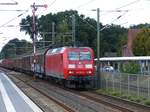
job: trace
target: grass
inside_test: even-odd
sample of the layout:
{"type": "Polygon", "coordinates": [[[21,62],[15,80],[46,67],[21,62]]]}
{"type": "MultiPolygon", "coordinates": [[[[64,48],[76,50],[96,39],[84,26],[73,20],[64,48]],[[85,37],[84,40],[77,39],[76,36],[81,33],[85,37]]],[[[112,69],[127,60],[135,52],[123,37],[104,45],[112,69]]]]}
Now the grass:
{"type": "Polygon", "coordinates": [[[150,106],[150,99],[147,99],[143,97],[135,96],[134,94],[134,96],[123,93],[119,91],[115,91],[117,90],[113,91],[112,89],[106,89],[108,90],[104,89],[100,89],[95,91],[99,94],[101,94],[108,95],[116,97],[127,100],[137,103],[143,104],[149,106],[150,106]]]}
{"type": "Polygon", "coordinates": [[[144,101],[144,104],[148,106],[150,106],[150,99],[148,99],[144,101]]]}

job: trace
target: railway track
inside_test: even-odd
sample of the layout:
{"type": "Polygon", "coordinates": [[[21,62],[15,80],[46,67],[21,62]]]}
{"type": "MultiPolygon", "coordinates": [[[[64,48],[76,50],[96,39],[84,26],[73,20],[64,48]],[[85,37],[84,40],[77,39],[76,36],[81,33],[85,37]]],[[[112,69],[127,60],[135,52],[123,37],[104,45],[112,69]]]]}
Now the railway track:
{"type": "Polygon", "coordinates": [[[116,102],[121,102],[129,108],[131,106],[133,107],[131,108],[135,107],[137,108],[133,108],[136,110],[138,109],[139,111],[148,112],[150,111],[150,106],[147,106],[137,103],[127,100],[122,100],[121,98],[115,97],[110,96],[102,94],[98,94],[95,92],[91,92],[87,94],[91,94],[89,95],[92,96],[90,95],[98,97],[100,96],[103,97],[107,100],[109,100],[114,101],[112,102],[117,104],[118,105],[122,105],[116,102]]]}
{"type": "Polygon", "coordinates": [[[108,96],[109,95],[98,94],[94,91],[75,91],[68,89],[64,88],[64,89],[72,92],[79,95],[87,98],[99,103],[102,103],[106,105],[117,109],[123,112],[150,112],[150,107],[148,106],[147,106],[137,103],[126,100],[121,99],[116,97],[108,96]]]}
{"type": "MultiPolygon", "coordinates": [[[[30,87],[37,91],[43,95],[57,104],[63,108],[68,112],[76,112],[76,111],[69,107],[64,104],[63,102],[59,101],[56,99],[45,93],[41,90],[26,82],[31,81],[30,79],[28,80],[23,80],[20,78],[16,76],[14,77],[16,78],[24,83],[30,87]]],[[[35,103],[36,103],[36,102],[35,101],[35,103]]],[[[38,104],[37,103],[37,105],[38,105],[38,104]]]]}
{"type": "MultiPolygon", "coordinates": [[[[86,112],[84,111],[91,112],[141,112],[141,111],[145,112],[149,112],[150,111],[146,111],[140,110],[136,108],[128,108],[120,103],[120,105],[111,101],[111,98],[108,99],[110,100],[106,100],[106,98],[102,98],[101,96],[98,97],[93,94],[93,93],[86,91],[77,91],[68,89],[61,87],[58,85],[53,85],[47,81],[44,81],[40,79],[38,79],[35,81],[33,81],[33,78],[28,76],[28,77],[25,75],[21,75],[25,77],[21,77],[20,79],[20,75],[13,75],[14,78],[14,76],[19,79],[18,80],[22,81],[27,84],[33,88],[46,96],[47,98],[52,100],[57,103],[57,104],[62,106],[66,110],[70,112],[86,112]],[[38,86],[37,84],[38,81],[38,86]],[[49,90],[51,91],[48,91],[49,90]],[[77,104],[74,104],[75,103],[77,104]]],[[[119,101],[117,102],[121,102],[123,101],[119,101]]],[[[11,75],[10,75],[11,77],[13,76],[11,75]]]]}
{"type": "MultiPolygon", "coordinates": [[[[25,83],[28,83],[27,85],[28,85],[35,89],[46,96],[51,99],[59,105],[63,107],[63,109],[64,107],[66,111],[67,110],[69,112],[75,112],[80,111],[77,106],[76,108],[75,105],[68,105],[67,103],[68,106],[65,105],[65,101],[60,101],[59,97],[58,100],[56,100],[57,98],[52,97],[52,98],[44,92],[42,91],[46,91],[48,88],[46,87],[50,85],[49,84],[44,86],[47,88],[43,88],[43,86],[41,91],[41,88],[38,87],[37,89],[37,85],[35,88],[35,86],[32,82],[33,85],[30,84],[28,82],[32,80],[28,79],[23,80],[16,76],[14,77],[21,81],[25,83]]],[[[56,94],[62,96],[64,96],[66,99],[66,97],[71,95],[73,94],[68,94],[64,95],[64,91],[62,94],[62,90],[61,92],[60,88],[52,86],[50,88],[51,92],[52,91],[56,94]]],[[[93,109],[88,107],[88,109],[92,110],[94,110],[90,112],[99,112],[93,109]]],[[[52,93],[49,94],[52,95],[52,93]]]]}
{"type": "Polygon", "coordinates": [[[101,103],[109,107],[110,107],[120,110],[122,112],[134,112],[134,111],[122,106],[117,105],[109,101],[98,98],[95,97],[81,92],[76,94],[80,94],[78,95],[85,97],[98,103],[101,103]]]}
{"type": "MultiPolygon", "coordinates": [[[[68,89],[66,94],[67,96],[71,95],[73,96],[78,95],[78,97],[79,97],[85,100],[85,99],[87,100],[91,100],[93,102],[99,103],[104,105],[110,108],[112,108],[120,112],[134,112],[130,110],[122,107],[120,106],[114,105],[109,102],[104,101],[100,100],[97,100],[97,99],[81,93],[76,91],[69,90],[70,93],[68,95],[68,89]]],[[[68,105],[67,108],[65,104],[65,107],[63,102],[63,104],[56,100],[57,99],[52,98],[46,94],[41,90],[33,85],[32,85],[26,82],[28,82],[32,80],[30,79],[23,80],[19,78],[21,77],[16,76],[15,77],[30,86],[46,96],[50,99],[51,99],[55,102],[63,107],[68,111],[71,112],[76,111],[69,107],[68,105]]],[[[60,95],[65,96],[65,94],[62,94],[62,90],[59,90],[63,88],[56,87],[58,88],[54,87],[51,87],[51,90],[56,93],[60,95]]],[[[93,110],[94,112],[98,112],[97,110],[91,107],[88,107],[89,110],[93,110]]],[[[50,86],[50,84],[46,85],[49,86],[50,86]]],[[[65,93],[64,91],[63,93],[65,93]]]]}

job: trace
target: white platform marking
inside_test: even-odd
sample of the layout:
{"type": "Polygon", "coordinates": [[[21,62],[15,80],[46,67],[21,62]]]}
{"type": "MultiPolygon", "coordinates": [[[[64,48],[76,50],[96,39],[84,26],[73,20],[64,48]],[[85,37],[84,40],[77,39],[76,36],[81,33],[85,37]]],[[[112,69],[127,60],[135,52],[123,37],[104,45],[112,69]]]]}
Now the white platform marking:
{"type": "Polygon", "coordinates": [[[3,100],[6,108],[7,112],[16,112],[16,111],[8,95],[2,82],[0,78],[0,91],[2,95],[3,100]]]}
{"type": "MultiPolygon", "coordinates": [[[[36,105],[23,93],[11,80],[3,73],[2,74],[11,84],[18,93],[30,107],[34,112],[44,112],[36,105]]],[[[12,112],[12,111],[11,110],[11,112],[12,112]]]]}

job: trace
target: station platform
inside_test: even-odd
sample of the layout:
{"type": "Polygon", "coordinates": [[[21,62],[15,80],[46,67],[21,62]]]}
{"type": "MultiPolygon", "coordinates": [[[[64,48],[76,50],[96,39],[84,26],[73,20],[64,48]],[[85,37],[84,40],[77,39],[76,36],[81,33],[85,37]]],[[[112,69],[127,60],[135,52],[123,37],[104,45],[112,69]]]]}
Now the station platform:
{"type": "Polygon", "coordinates": [[[6,74],[3,73],[5,72],[0,71],[0,112],[43,112],[40,108],[27,97],[14,83],[10,80],[6,74]]]}

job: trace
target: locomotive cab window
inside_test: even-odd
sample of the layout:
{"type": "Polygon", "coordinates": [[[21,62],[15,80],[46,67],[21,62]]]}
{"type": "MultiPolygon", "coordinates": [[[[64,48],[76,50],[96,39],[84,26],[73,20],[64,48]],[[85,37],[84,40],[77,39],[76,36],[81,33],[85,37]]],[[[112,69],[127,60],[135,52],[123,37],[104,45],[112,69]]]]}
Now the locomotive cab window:
{"type": "Polygon", "coordinates": [[[68,59],[71,60],[91,60],[91,53],[89,52],[69,52],[68,55],[68,59]]]}
{"type": "Polygon", "coordinates": [[[80,60],[91,60],[91,53],[89,52],[80,52],[80,60]]]}
{"type": "Polygon", "coordinates": [[[68,59],[71,60],[79,60],[79,52],[69,52],[68,55],[68,59]]]}

